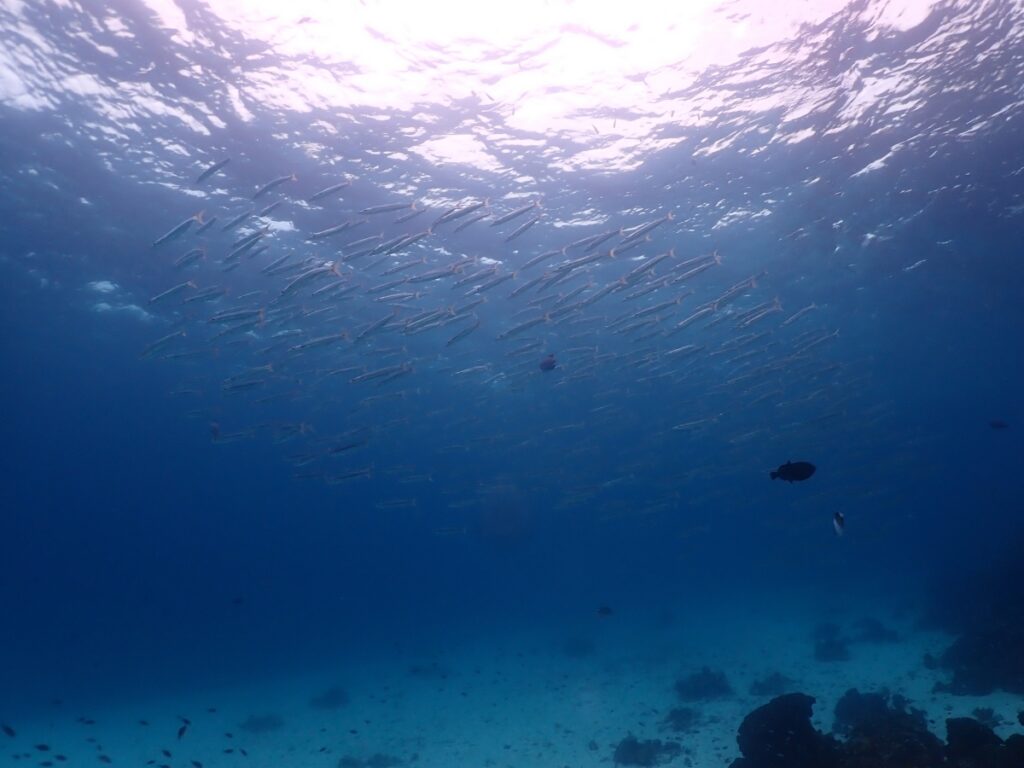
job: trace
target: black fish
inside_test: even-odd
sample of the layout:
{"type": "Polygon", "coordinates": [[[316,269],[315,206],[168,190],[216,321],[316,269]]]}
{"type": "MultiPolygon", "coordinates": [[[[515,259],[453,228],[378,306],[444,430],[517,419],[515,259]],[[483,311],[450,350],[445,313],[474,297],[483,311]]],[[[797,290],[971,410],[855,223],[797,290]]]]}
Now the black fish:
{"type": "Polygon", "coordinates": [[[613,612],[609,606],[605,605],[601,605],[597,610],[598,616],[604,617],[611,616],[613,612]]]}
{"type": "Polygon", "coordinates": [[[8,737],[13,738],[16,736],[15,730],[10,726],[4,723],[0,728],[8,737]]]}
{"type": "Polygon", "coordinates": [[[989,421],[989,426],[993,429],[999,430],[1009,428],[1009,423],[1001,419],[994,419],[989,421]]]}
{"type": "Polygon", "coordinates": [[[179,727],[177,734],[177,738],[180,740],[183,736],[187,730],[188,726],[187,725],[183,725],[179,727]]]}
{"type": "Polygon", "coordinates": [[[775,479],[780,478],[788,482],[803,481],[809,479],[815,472],[816,468],[812,463],[802,461],[798,462],[787,461],[787,463],[779,466],[777,470],[770,472],[770,479],[775,479]]]}

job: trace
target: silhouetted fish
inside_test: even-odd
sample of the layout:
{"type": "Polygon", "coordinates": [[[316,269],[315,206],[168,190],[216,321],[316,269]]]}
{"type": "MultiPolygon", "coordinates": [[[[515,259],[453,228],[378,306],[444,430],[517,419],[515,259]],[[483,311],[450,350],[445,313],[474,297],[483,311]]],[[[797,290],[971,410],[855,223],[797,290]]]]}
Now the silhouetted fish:
{"type": "Polygon", "coordinates": [[[10,725],[4,724],[0,726],[0,730],[2,730],[8,737],[13,738],[17,735],[15,731],[10,725]]]}
{"type": "Polygon", "coordinates": [[[611,616],[613,612],[609,606],[605,605],[601,605],[597,610],[598,616],[605,617],[611,616]]]}
{"type": "Polygon", "coordinates": [[[989,421],[989,426],[993,429],[999,430],[1000,429],[1005,429],[1009,427],[1009,423],[1004,420],[1000,419],[994,419],[989,421]]]}
{"type": "Polygon", "coordinates": [[[769,473],[772,480],[779,478],[791,483],[797,481],[803,481],[808,479],[814,474],[816,469],[814,465],[808,462],[802,461],[798,462],[787,461],[776,470],[769,473]]]}

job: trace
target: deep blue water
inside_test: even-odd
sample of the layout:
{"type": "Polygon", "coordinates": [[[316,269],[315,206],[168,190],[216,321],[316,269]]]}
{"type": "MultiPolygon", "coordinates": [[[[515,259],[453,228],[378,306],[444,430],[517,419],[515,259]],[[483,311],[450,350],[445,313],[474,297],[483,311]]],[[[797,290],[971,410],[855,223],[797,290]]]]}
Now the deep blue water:
{"type": "Polygon", "coordinates": [[[302,46],[303,29],[328,28],[324,8],[251,28],[237,8],[180,0],[187,36],[140,1],[107,4],[10,3],[0,10],[0,275],[3,340],[0,512],[0,701],[4,712],[29,711],[57,698],[99,701],[249,680],[344,657],[531,626],[575,626],[607,603],[620,623],[726,603],[741,613],[774,600],[855,605],[880,612],[925,604],[935,577],[969,572],[1021,536],[1024,159],[1024,9],[1019,2],[937,2],[882,21],[884,3],[856,2],[815,13],[794,5],[769,23],[741,3],[706,13],[719,33],[746,18],[750,47],[613,71],[618,50],[643,51],[651,25],[587,32],[587,7],[575,8],[580,23],[501,51],[479,34],[479,54],[459,38],[417,48],[349,8],[348,26],[377,53],[302,46]],[[596,81],[560,79],[558,48],[580,38],[613,59],[596,81]],[[432,227],[429,235],[381,260],[347,244],[379,234],[376,244],[432,227]],[[594,262],[573,267],[583,244],[529,268],[528,259],[614,229],[594,262]],[[420,331],[416,317],[474,300],[473,288],[505,274],[481,304],[420,331]],[[789,459],[813,461],[818,472],[805,483],[770,482],[768,471],[789,459]],[[263,309],[263,319],[217,338],[216,312],[263,309]],[[218,223],[154,248],[157,237],[200,210],[218,223]],[[235,240],[266,225],[265,252],[225,262],[235,240]],[[485,200],[487,217],[457,232],[445,211],[485,200]],[[408,222],[360,210],[389,203],[415,203],[425,211],[408,222]],[[671,214],[640,247],[610,257],[631,230],[671,214]],[[671,248],[672,256],[590,304],[586,299],[671,248]],[[449,275],[372,294],[384,282],[451,267],[449,275]],[[287,294],[288,281],[329,261],[339,269],[287,294]],[[278,209],[224,233],[231,216],[280,201],[278,209]],[[364,218],[351,232],[310,243],[310,233],[364,218]],[[650,75],[643,102],[623,106],[617,96],[650,75]],[[298,177],[252,202],[258,186],[291,173],[298,177]],[[543,273],[565,282],[509,295],[543,273]],[[208,303],[181,299],[218,285],[226,295],[208,303]],[[501,333],[547,312],[548,320],[505,340],[501,333]],[[499,227],[489,222],[533,201],[538,207],[499,227]],[[296,345],[341,332],[345,339],[305,352],[296,345]],[[223,157],[231,162],[200,186],[193,179],[223,157]],[[172,262],[197,246],[204,258],[181,270],[172,262]],[[310,195],[342,180],[350,186],[313,204],[310,195]],[[262,270],[286,254],[293,270],[268,276],[262,270]],[[188,279],[195,283],[167,301],[150,298],[188,279]],[[349,381],[395,365],[393,380],[349,381]],[[782,309],[754,318],[748,312],[777,298],[782,309]],[[673,327],[705,306],[710,314],[675,333],[673,327]],[[456,288],[454,282],[491,265],[495,272],[456,288]],[[157,354],[143,355],[149,344],[182,330],[157,354]],[[680,281],[684,260],[710,268],[680,281]],[[506,243],[514,228],[540,213],[535,226],[506,243]],[[846,515],[846,535],[834,535],[833,513],[846,515]],[[329,479],[366,468],[370,476],[331,483],[329,479]],[[312,294],[335,280],[346,295],[312,294]],[[384,329],[355,338],[394,311],[384,329]]]}

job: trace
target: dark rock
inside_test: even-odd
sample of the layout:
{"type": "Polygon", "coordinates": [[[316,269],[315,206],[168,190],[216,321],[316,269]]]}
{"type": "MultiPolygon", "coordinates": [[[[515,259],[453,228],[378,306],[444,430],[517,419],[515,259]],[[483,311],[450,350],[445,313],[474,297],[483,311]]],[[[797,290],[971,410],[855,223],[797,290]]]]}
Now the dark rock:
{"type": "Polygon", "coordinates": [[[322,693],[311,698],[310,702],[310,706],[315,709],[328,710],[334,710],[339,709],[347,705],[349,701],[349,697],[345,690],[340,687],[335,686],[322,693]]]}
{"type": "Polygon", "coordinates": [[[266,733],[277,730],[283,727],[284,723],[283,719],[279,716],[275,714],[268,714],[259,716],[251,715],[243,722],[238,726],[243,730],[256,735],[266,733]]]}
{"type": "Polygon", "coordinates": [[[772,697],[781,695],[791,690],[795,683],[793,680],[777,672],[774,672],[761,680],[753,682],[748,690],[750,694],[756,696],[768,696],[772,697]]]}
{"type": "Polygon", "coordinates": [[[929,732],[924,713],[919,710],[908,709],[906,699],[886,693],[862,694],[852,688],[838,701],[835,712],[835,732],[847,738],[841,748],[843,755],[841,763],[843,768],[886,768],[893,766],[916,768],[938,768],[943,765],[943,746],[940,740],[929,732]]]}
{"type": "Polygon", "coordinates": [[[680,744],[673,741],[650,740],[640,741],[630,733],[616,747],[613,758],[616,765],[656,766],[670,761],[681,754],[682,748],[680,744]]]}
{"type": "Polygon", "coordinates": [[[815,631],[815,647],[814,656],[817,661],[826,662],[844,661],[849,659],[849,651],[847,641],[842,635],[838,626],[829,622],[818,626],[815,631]]]}
{"type": "Polygon", "coordinates": [[[680,698],[684,701],[701,701],[731,696],[734,691],[722,671],[715,671],[704,667],[701,671],[693,673],[675,682],[675,689],[680,698]]]}
{"type": "Polygon", "coordinates": [[[1003,724],[1002,718],[991,708],[985,707],[979,707],[974,709],[972,713],[975,719],[987,727],[993,729],[1003,724]]]}
{"type": "Polygon", "coordinates": [[[981,768],[999,765],[1003,744],[1002,740],[987,726],[981,722],[972,718],[951,718],[946,721],[947,733],[946,755],[950,763],[955,766],[961,765],[981,768]]]}
{"type": "Polygon", "coordinates": [[[696,710],[689,707],[678,707],[671,710],[664,720],[665,725],[673,731],[680,733],[694,732],[700,720],[700,713],[696,710]]]}
{"type": "Polygon", "coordinates": [[[737,743],[744,758],[733,763],[733,768],[839,768],[839,756],[834,739],[817,731],[810,722],[814,698],[800,693],[791,693],[776,698],[746,716],[738,730],[737,743]]]}
{"type": "Polygon", "coordinates": [[[1024,694],[1024,655],[1020,649],[1024,647],[1024,624],[1004,624],[969,630],[958,638],[941,657],[941,665],[954,673],[950,683],[936,685],[935,690],[956,695],[986,695],[998,689],[1013,693],[1024,694]]]}
{"type": "Polygon", "coordinates": [[[894,643],[899,641],[899,634],[895,631],[886,627],[878,620],[874,618],[867,617],[858,621],[856,625],[857,633],[854,638],[854,641],[859,642],[881,644],[894,643]]]}
{"type": "Polygon", "coordinates": [[[1024,765],[1024,735],[1014,734],[1007,738],[1003,747],[1003,762],[1005,768],[1017,768],[1024,765]]]}

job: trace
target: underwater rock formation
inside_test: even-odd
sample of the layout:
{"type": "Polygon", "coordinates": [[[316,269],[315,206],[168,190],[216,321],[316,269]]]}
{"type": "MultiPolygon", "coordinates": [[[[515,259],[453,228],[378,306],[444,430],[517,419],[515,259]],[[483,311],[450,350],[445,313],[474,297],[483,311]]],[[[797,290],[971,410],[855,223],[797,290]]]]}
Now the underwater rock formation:
{"type": "Polygon", "coordinates": [[[817,731],[810,722],[814,698],[801,693],[790,693],[776,698],[747,715],[739,728],[737,742],[743,756],[732,763],[732,768],[839,768],[836,740],[817,731]]]}
{"type": "Polygon", "coordinates": [[[1018,650],[1024,646],[1024,558],[1019,557],[1024,538],[1009,536],[1005,542],[1005,552],[986,558],[975,574],[965,574],[959,570],[953,571],[934,586],[930,607],[922,623],[927,627],[939,628],[957,635],[957,639],[933,663],[953,673],[951,681],[937,685],[935,690],[956,695],[985,695],[998,689],[1024,695],[1024,655],[1018,650]]]}
{"type": "Polygon", "coordinates": [[[885,766],[911,766],[915,768],[930,768],[943,766],[943,746],[941,741],[928,730],[924,712],[909,709],[906,700],[899,696],[890,697],[889,693],[862,694],[852,688],[838,701],[835,712],[835,732],[846,737],[842,746],[843,758],[840,764],[845,768],[881,768],[885,766]]]}
{"type": "Polygon", "coordinates": [[[813,698],[799,692],[778,697],[747,715],[738,731],[737,742],[743,756],[732,763],[731,768],[1021,768],[1024,764],[1024,735],[1013,735],[1004,741],[985,724],[974,718],[955,718],[947,720],[947,742],[943,742],[928,730],[923,712],[910,708],[905,699],[885,693],[863,694],[850,689],[836,706],[834,736],[815,730],[811,722],[813,698]]]}
{"type": "Polygon", "coordinates": [[[704,667],[699,672],[695,672],[676,681],[675,686],[676,693],[684,701],[691,702],[709,700],[733,695],[733,690],[723,672],[704,667]]]}
{"type": "Polygon", "coordinates": [[[674,741],[648,740],[640,741],[633,734],[629,734],[619,742],[615,749],[613,757],[615,765],[656,766],[671,761],[682,753],[682,748],[680,744],[674,741]]]}
{"type": "Polygon", "coordinates": [[[1007,623],[969,629],[956,640],[940,657],[938,665],[953,672],[952,680],[948,683],[940,683],[935,686],[936,691],[947,692],[957,695],[986,695],[1000,689],[1011,693],[1024,694],[1024,655],[1021,651],[1024,646],[1024,621],[1020,624],[1007,623]]]}

